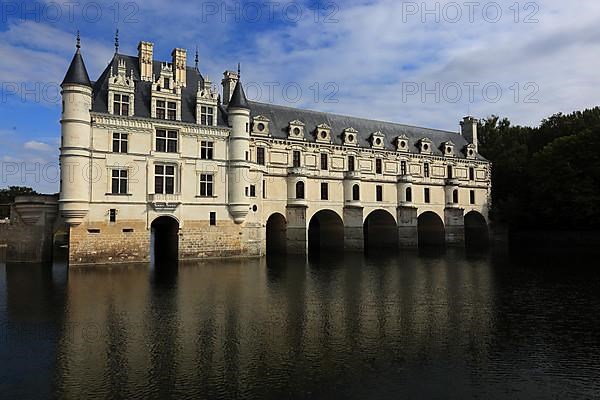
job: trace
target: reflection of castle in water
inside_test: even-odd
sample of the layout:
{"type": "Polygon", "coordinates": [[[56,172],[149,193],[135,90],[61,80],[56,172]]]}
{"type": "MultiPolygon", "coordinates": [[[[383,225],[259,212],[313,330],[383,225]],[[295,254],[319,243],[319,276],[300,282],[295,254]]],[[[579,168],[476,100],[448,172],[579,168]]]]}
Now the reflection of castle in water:
{"type": "Polygon", "coordinates": [[[61,340],[59,351],[60,393],[66,397],[103,393],[109,388],[114,395],[164,395],[177,393],[178,388],[218,397],[218,388],[227,388],[228,392],[240,394],[252,389],[258,393],[277,393],[285,388],[289,379],[312,381],[318,376],[361,369],[374,359],[418,363],[424,354],[441,354],[445,357],[463,359],[462,355],[447,354],[449,348],[470,348],[478,354],[486,353],[488,343],[480,338],[489,336],[492,320],[493,297],[490,267],[476,263],[462,268],[449,267],[453,259],[422,259],[407,257],[399,267],[397,258],[379,262],[377,266],[356,257],[306,266],[304,259],[289,260],[277,266],[268,266],[266,260],[218,262],[180,268],[175,282],[165,284],[149,279],[147,268],[108,270],[71,270],[69,274],[64,332],[71,332],[61,340]]]}

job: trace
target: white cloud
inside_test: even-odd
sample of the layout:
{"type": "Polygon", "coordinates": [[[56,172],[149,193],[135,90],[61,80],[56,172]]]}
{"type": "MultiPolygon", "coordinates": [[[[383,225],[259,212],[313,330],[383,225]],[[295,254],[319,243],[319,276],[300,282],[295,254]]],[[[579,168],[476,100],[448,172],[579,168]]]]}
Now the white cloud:
{"type": "Polygon", "coordinates": [[[28,150],[32,150],[36,151],[45,152],[55,151],[56,147],[43,142],[32,140],[24,143],[23,147],[28,150]]]}

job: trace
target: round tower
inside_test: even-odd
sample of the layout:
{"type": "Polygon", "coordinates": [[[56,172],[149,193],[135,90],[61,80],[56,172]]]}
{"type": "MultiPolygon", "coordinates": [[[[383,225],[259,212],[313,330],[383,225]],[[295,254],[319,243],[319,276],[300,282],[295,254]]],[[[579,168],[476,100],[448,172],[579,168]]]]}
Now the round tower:
{"type": "Polygon", "coordinates": [[[230,213],[235,223],[240,224],[244,222],[249,211],[250,203],[246,194],[246,188],[250,170],[249,153],[250,136],[249,132],[250,128],[250,108],[240,80],[239,78],[228,105],[228,122],[232,129],[229,140],[229,157],[228,180],[229,208],[230,213]]]}
{"type": "Polygon", "coordinates": [[[61,86],[62,90],[61,147],[60,152],[61,181],[59,205],[61,214],[67,224],[74,226],[81,224],[89,209],[90,195],[91,154],[90,150],[91,130],[91,123],[92,87],[80,50],[80,40],[78,32],[77,37],[77,49],[61,86]]]}

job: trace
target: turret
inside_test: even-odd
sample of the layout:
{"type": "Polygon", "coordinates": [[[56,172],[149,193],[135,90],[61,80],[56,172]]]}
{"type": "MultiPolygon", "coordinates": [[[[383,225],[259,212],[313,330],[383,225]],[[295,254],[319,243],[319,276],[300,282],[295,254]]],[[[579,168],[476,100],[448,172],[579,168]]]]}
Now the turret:
{"type": "Polygon", "coordinates": [[[460,122],[461,128],[461,133],[462,135],[468,143],[472,143],[475,147],[475,151],[478,152],[478,148],[477,127],[478,121],[471,116],[467,116],[460,122]]]}
{"type": "Polygon", "coordinates": [[[91,117],[90,113],[92,101],[92,86],[80,50],[80,40],[78,31],[76,51],[62,84],[62,103],[60,163],[61,167],[60,211],[67,224],[76,226],[82,222],[89,209],[90,196],[89,191],[89,177],[91,173],[90,139],[91,135],[91,117]]]}
{"type": "MultiPolygon", "coordinates": [[[[250,108],[240,80],[238,80],[228,105],[228,119],[231,130],[229,141],[229,158],[228,181],[229,205],[230,213],[236,224],[243,223],[249,211],[250,204],[245,192],[245,188],[248,183],[250,169],[249,158],[249,147],[250,137],[249,133],[250,123],[250,108]]],[[[239,66],[238,68],[238,78],[239,76],[239,66]]]]}

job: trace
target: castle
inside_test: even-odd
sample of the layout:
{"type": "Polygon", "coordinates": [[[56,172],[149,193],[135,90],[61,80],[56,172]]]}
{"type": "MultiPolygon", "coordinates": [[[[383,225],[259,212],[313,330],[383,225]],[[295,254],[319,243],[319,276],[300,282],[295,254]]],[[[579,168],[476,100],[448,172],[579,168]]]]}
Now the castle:
{"type": "Polygon", "coordinates": [[[137,56],[120,55],[117,47],[113,59],[95,82],[90,81],[80,49],[79,35],[76,51],[62,84],[60,215],[68,225],[70,264],[146,262],[157,256],[184,259],[237,256],[262,256],[269,252],[304,253],[335,249],[360,250],[371,247],[392,248],[432,244],[460,245],[486,237],[492,165],[478,153],[477,120],[466,116],[460,123],[460,133],[382,122],[248,101],[238,72],[226,71],[222,80],[222,94],[197,68],[187,66],[187,50],[175,47],[170,63],[154,60],[152,43],[140,41],[137,56]]]}

